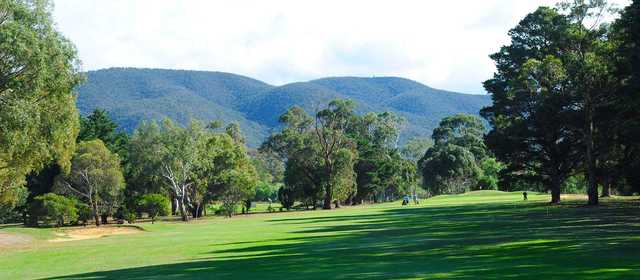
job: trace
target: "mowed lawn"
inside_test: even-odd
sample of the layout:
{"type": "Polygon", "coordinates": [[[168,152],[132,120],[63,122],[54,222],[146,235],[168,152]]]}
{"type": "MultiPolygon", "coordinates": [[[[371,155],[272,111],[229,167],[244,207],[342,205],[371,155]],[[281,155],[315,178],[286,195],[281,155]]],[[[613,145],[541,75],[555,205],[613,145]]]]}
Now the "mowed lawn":
{"type": "Polygon", "coordinates": [[[640,279],[640,203],[638,197],[607,199],[598,207],[585,207],[582,196],[564,197],[565,201],[561,206],[548,206],[549,195],[531,193],[529,201],[522,201],[521,193],[476,192],[463,195],[444,196],[422,201],[421,205],[401,206],[397,203],[351,207],[328,211],[310,211],[239,216],[231,219],[217,217],[186,223],[139,224],[146,231],[136,234],[116,235],[95,239],[61,242],[48,242],[54,235],[54,230],[7,227],[0,228],[0,232],[15,234],[32,239],[28,245],[0,248],[0,279],[278,279],[510,279],[640,279]]]}

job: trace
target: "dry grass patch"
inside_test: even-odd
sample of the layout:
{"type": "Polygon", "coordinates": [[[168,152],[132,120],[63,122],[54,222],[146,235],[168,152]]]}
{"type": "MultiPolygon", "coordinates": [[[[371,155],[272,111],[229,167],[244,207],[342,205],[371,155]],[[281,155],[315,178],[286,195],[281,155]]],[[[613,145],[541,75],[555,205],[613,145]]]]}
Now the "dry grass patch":
{"type": "Polygon", "coordinates": [[[30,244],[33,240],[33,238],[27,235],[11,233],[8,233],[0,232],[0,248],[7,248],[18,247],[30,244]]]}
{"type": "Polygon", "coordinates": [[[141,228],[130,226],[103,226],[99,227],[94,227],[78,228],[64,231],[56,234],[57,237],[48,241],[52,242],[63,242],[80,240],[93,239],[114,235],[133,234],[142,232],[141,228]]]}

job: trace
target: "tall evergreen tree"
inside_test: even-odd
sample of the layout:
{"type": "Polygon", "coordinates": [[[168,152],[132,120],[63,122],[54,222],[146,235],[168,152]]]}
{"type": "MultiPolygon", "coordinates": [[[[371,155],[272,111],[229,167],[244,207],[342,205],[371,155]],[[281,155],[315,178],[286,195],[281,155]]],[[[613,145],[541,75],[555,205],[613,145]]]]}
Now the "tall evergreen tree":
{"type": "Polygon", "coordinates": [[[486,141],[498,157],[508,163],[506,171],[512,174],[535,174],[539,179],[547,184],[552,193],[552,202],[560,202],[560,185],[574,170],[583,169],[587,172],[589,204],[598,204],[597,181],[597,122],[603,118],[597,115],[615,91],[617,81],[613,75],[610,57],[610,45],[606,38],[607,28],[598,21],[608,9],[606,1],[595,0],[591,1],[578,0],[564,3],[556,9],[542,7],[525,17],[518,26],[510,31],[511,45],[502,47],[500,52],[491,56],[496,63],[498,71],[493,78],[485,82],[485,87],[492,95],[493,105],[482,110],[482,114],[494,127],[486,141]],[[586,25],[587,20],[596,22],[591,25],[586,25]]]}
{"type": "Polygon", "coordinates": [[[78,141],[85,141],[99,139],[104,142],[107,147],[113,152],[119,155],[122,160],[126,159],[126,153],[129,137],[124,131],[118,131],[118,125],[111,119],[106,111],[102,109],[95,109],[93,112],[85,117],[80,117],[80,129],[78,137],[78,141]]]}
{"type": "Polygon", "coordinates": [[[637,171],[640,167],[640,109],[640,63],[640,0],[633,0],[631,4],[622,10],[620,18],[613,25],[612,37],[617,43],[615,51],[618,56],[616,60],[617,75],[622,81],[621,89],[617,92],[617,97],[614,109],[618,113],[614,122],[620,126],[618,143],[621,145],[622,155],[617,169],[622,171],[627,183],[631,185],[636,192],[640,192],[640,175],[637,171]]]}

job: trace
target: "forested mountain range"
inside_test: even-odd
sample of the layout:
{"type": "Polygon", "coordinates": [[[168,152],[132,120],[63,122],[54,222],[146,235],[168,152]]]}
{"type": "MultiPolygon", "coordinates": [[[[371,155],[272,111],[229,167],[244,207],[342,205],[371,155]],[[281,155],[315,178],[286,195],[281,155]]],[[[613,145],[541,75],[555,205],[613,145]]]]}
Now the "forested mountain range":
{"type": "Polygon", "coordinates": [[[236,121],[240,124],[249,146],[256,147],[268,135],[278,129],[278,117],[291,106],[298,105],[311,113],[334,98],[349,98],[357,103],[359,112],[375,112],[392,111],[409,120],[400,139],[405,140],[415,136],[428,136],[442,118],[457,113],[477,114],[480,108],[491,103],[489,96],[464,94],[435,89],[408,79],[393,77],[334,77],[275,86],[251,78],[229,73],[197,71],[127,68],[111,68],[88,72],[86,82],[77,88],[78,96],[77,104],[81,114],[87,114],[96,108],[102,108],[108,111],[112,118],[127,132],[131,132],[143,120],[169,118],[183,123],[192,118],[208,121],[218,119],[228,122],[236,121]]]}

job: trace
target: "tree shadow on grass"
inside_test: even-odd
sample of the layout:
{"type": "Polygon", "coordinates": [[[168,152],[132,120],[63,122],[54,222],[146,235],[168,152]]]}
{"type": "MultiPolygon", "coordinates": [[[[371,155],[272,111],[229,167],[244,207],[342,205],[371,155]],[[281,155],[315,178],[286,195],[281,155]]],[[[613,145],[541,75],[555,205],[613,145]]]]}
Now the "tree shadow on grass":
{"type": "Polygon", "coordinates": [[[297,237],[211,245],[215,249],[201,257],[188,262],[131,268],[74,275],[49,279],[298,279],[432,279],[436,278],[465,279],[640,279],[640,211],[624,202],[611,202],[597,208],[583,208],[570,206],[550,207],[541,203],[530,203],[513,206],[502,204],[480,204],[460,206],[391,209],[375,214],[271,219],[272,224],[301,224],[294,232],[297,237]]]}

